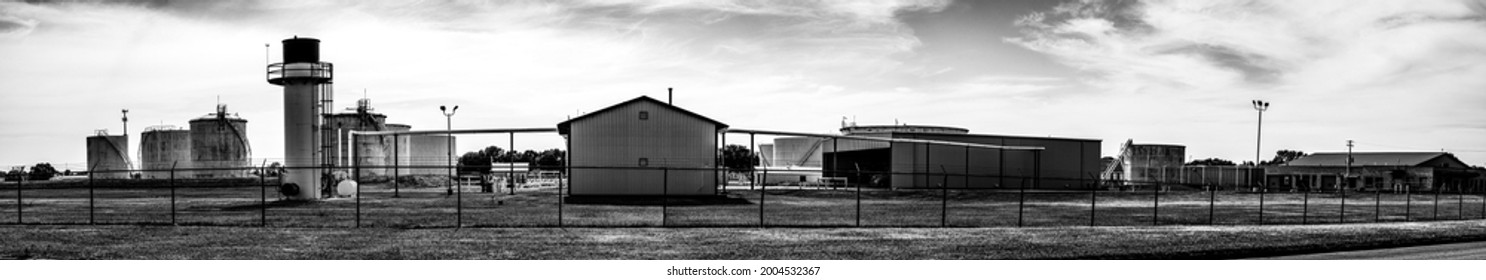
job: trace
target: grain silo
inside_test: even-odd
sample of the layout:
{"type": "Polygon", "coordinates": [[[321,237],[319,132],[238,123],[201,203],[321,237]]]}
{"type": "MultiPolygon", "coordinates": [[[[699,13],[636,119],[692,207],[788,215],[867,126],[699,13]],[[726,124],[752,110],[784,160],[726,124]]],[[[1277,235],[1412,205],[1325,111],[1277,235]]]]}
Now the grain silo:
{"type": "Polygon", "coordinates": [[[106,130],[99,130],[95,136],[91,136],[86,138],[87,150],[87,162],[91,176],[95,178],[127,178],[129,174],[130,164],[128,160],[128,139],[126,135],[107,135],[106,130]]]}
{"type": "MultiPolygon", "coordinates": [[[[141,167],[144,170],[142,176],[146,178],[171,178],[170,169],[189,169],[192,165],[190,131],[172,126],[162,125],[148,127],[141,135],[140,151],[141,167]]],[[[176,178],[187,178],[192,177],[189,172],[178,171],[174,173],[176,178]]]]}
{"type": "Polygon", "coordinates": [[[198,178],[243,177],[248,175],[249,160],[251,152],[247,136],[246,124],[247,120],[227,114],[226,105],[218,104],[216,112],[190,121],[190,142],[192,162],[192,168],[199,169],[192,174],[198,178]]]}
{"type": "Polygon", "coordinates": [[[362,167],[361,176],[385,175],[385,168],[367,168],[381,166],[388,163],[387,161],[392,143],[390,138],[365,136],[358,136],[355,143],[351,143],[352,131],[359,131],[366,132],[387,130],[386,119],[385,115],[373,112],[369,99],[364,98],[357,101],[357,107],[348,108],[352,112],[340,113],[327,116],[325,121],[327,129],[331,130],[333,136],[326,139],[327,146],[334,147],[328,151],[330,158],[335,165],[346,170],[358,165],[362,167]]]}

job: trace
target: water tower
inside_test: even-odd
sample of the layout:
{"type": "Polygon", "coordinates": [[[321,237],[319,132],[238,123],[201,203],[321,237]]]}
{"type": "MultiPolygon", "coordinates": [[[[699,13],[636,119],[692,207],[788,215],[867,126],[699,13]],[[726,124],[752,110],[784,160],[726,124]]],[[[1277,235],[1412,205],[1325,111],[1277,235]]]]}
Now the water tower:
{"type": "Polygon", "coordinates": [[[328,114],[333,74],[332,63],[319,61],[319,40],[311,38],[296,37],[283,40],[283,62],[267,65],[267,82],[284,87],[284,98],[285,146],[284,165],[287,169],[283,175],[283,183],[280,187],[280,192],[291,200],[317,200],[322,190],[321,169],[314,168],[325,162],[323,150],[320,146],[324,143],[322,116],[328,114]]]}

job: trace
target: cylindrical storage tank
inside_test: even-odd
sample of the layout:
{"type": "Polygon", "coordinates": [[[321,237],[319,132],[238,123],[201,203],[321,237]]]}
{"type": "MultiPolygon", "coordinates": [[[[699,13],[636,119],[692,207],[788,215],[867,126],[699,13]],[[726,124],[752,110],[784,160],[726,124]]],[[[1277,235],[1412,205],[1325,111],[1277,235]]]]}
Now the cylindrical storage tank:
{"type": "Polygon", "coordinates": [[[360,131],[364,132],[381,131],[385,128],[386,115],[371,113],[344,113],[328,116],[326,123],[334,133],[334,137],[326,140],[329,146],[334,148],[330,151],[331,157],[342,170],[349,170],[360,165],[362,176],[373,176],[384,175],[385,169],[381,167],[389,156],[385,154],[390,150],[391,142],[383,142],[383,137],[373,136],[356,136],[357,140],[353,146],[349,141],[352,137],[351,131],[360,131]],[[388,147],[384,150],[384,145],[388,147]]]}
{"type": "Polygon", "coordinates": [[[194,177],[201,178],[244,177],[248,175],[249,159],[249,148],[246,125],[247,120],[225,115],[225,109],[220,109],[219,113],[196,119],[190,121],[190,128],[192,167],[197,170],[193,172],[194,177]]]}
{"type": "Polygon", "coordinates": [[[411,161],[409,165],[418,167],[411,170],[410,174],[420,174],[447,175],[450,171],[450,167],[458,159],[456,154],[451,161],[449,152],[455,141],[454,136],[444,135],[410,135],[411,156],[410,154],[411,161]]]}
{"type": "Polygon", "coordinates": [[[129,175],[129,165],[127,160],[128,150],[128,137],[123,135],[117,136],[99,135],[95,136],[87,137],[87,162],[90,174],[95,178],[127,178],[129,175]]]}
{"type": "MultiPolygon", "coordinates": [[[[140,150],[142,174],[143,178],[149,178],[162,179],[171,177],[171,169],[188,169],[192,166],[190,130],[171,128],[149,128],[141,134],[140,150]]],[[[178,171],[173,175],[177,178],[189,178],[194,176],[184,171],[178,171]]]]}
{"type": "MultiPolygon", "coordinates": [[[[383,164],[390,167],[385,171],[388,176],[399,175],[407,175],[407,169],[394,171],[391,166],[404,167],[410,165],[411,147],[410,136],[404,135],[394,136],[384,136],[384,147],[387,157],[383,164]]],[[[404,124],[386,124],[386,131],[410,131],[412,126],[404,124]]]]}
{"type": "Polygon", "coordinates": [[[312,38],[302,38],[296,37],[289,39],[283,40],[284,63],[316,63],[320,62],[319,55],[319,40],[312,38]]]}

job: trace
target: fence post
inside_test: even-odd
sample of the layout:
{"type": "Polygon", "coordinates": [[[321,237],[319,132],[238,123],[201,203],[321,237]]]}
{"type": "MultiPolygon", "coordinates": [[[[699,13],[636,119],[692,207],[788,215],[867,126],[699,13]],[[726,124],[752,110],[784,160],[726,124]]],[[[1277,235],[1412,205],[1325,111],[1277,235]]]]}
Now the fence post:
{"type": "Polygon", "coordinates": [[[1258,224],[1263,226],[1264,222],[1264,213],[1265,195],[1267,192],[1268,186],[1263,181],[1259,186],[1259,191],[1260,195],[1259,206],[1258,224]]]}
{"type": "Polygon", "coordinates": [[[1217,188],[1216,186],[1209,186],[1210,199],[1209,212],[1209,225],[1215,225],[1215,196],[1217,188]]]}
{"type": "Polygon", "coordinates": [[[1374,190],[1375,194],[1375,217],[1374,221],[1375,223],[1380,221],[1381,191],[1381,187],[1374,190]]]}
{"type": "Polygon", "coordinates": [[[268,171],[266,166],[260,166],[260,170],[259,174],[260,180],[260,225],[266,224],[266,191],[267,187],[266,180],[266,174],[268,171]]]}
{"type": "Polygon", "coordinates": [[[947,227],[947,201],[948,197],[947,192],[948,188],[947,181],[948,175],[947,171],[941,163],[941,172],[942,176],[941,183],[942,200],[941,207],[941,227],[947,227]]]}
{"type": "MultiPolygon", "coordinates": [[[[563,228],[563,191],[565,187],[565,183],[566,179],[563,178],[566,176],[563,172],[560,172],[558,178],[559,187],[556,194],[557,198],[557,204],[558,209],[557,224],[559,228],[563,228]]],[[[563,163],[566,167],[566,159],[563,159],[563,163]]],[[[569,171],[569,168],[563,168],[564,171],[569,171]]]]}
{"type": "Polygon", "coordinates": [[[1457,184],[1457,197],[1458,201],[1457,205],[1458,218],[1464,221],[1465,217],[1463,214],[1463,188],[1457,184]]]}
{"type": "Polygon", "coordinates": [[[1025,192],[1027,183],[1026,181],[1027,177],[1022,177],[1020,181],[1019,188],[1018,199],[1019,197],[1017,216],[1017,227],[1023,227],[1024,217],[1025,192]]]}
{"type": "Polygon", "coordinates": [[[1096,185],[1091,187],[1090,190],[1091,201],[1090,204],[1089,227],[1096,227],[1097,197],[1097,191],[1099,188],[1098,184],[1102,183],[1095,176],[1099,175],[1090,174],[1091,177],[1095,177],[1096,185]]]}
{"type": "Polygon", "coordinates": [[[1155,226],[1159,225],[1159,208],[1160,190],[1161,188],[1159,180],[1153,187],[1153,210],[1152,225],[1155,226]]]}
{"type": "Polygon", "coordinates": [[[861,184],[857,184],[856,189],[855,197],[856,203],[855,226],[860,227],[861,225],[861,184]]]}
{"type": "Polygon", "coordinates": [[[668,189],[668,167],[663,167],[663,186],[662,203],[663,201],[662,210],[662,227],[668,227],[667,216],[668,208],[669,204],[668,189]]]}
{"type": "Polygon", "coordinates": [[[1314,186],[1307,185],[1303,191],[1303,202],[1302,221],[1302,225],[1308,224],[1308,198],[1309,194],[1314,186]]]}
{"type": "Polygon", "coordinates": [[[1346,199],[1346,193],[1347,185],[1349,185],[1349,178],[1343,178],[1343,183],[1340,190],[1341,196],[1340,214],[1339,223],[1346,223],[1345,217],[1346,211],[1345,213],[1346,199]]]}
{"type": "MultiPolygon", "coordinates": [[[[94,172],[90,172],[95,169],[90,169],[88,181],[88,189],[89,195],[88,199],[89,203],[88,209],[89,213],[89,224],[91,225],[95,223],[94,214],[94,172]]],[[[96,164],[93,166],[96,168],[96,164]]]]}
{"type": "MultiPolygon", "coordinates": [[[[451,185],[453,185],[456,191],[456,228],[462,228],[463,225],[462,220],[462,191],[463,187],[459,183],[456,177],[450,177],[451,185]]],[[[457,175],[457,163],[448,163],[454,166],[449,167],[453,170],[456,170],[457,175]]]]}
{"type": "Polygon", "coordinates": [[[392,161],[393,168],[394,174],[393,172],[392,182],[394,189],[394,198],[400,197],[398,177],[400,177],[399,155],[400,151],[399,144],[400,140],[397,134],[392,134],[393,142],[393,148],[394,146],[392,161]]]}
{"type": "Polygon", "coordinates": [[[22,192],[26,175],[22,174],[17,180],[16,193],[16,214],[16,224],[23,224],[23,194],[22,192]]]}
{"type": "MultiPolygon", "coordinates": [[[[758,158],[757,147],[755,143],[755,133],[749,132],[750,140],[750,146],[749,148],[751,153],[755,155],[753,160],[759,160],[758,158]]],[[[749,174],[749,184],[750,190],[753,190],[756,183],[757,177],[757,171],[750,167],[749,174]]],[[[762,166],[765,164],[759,163],[753,165],[757,166],[762,166]]]]}
{"type": "MultiPolygon", "coordinates": [[[[760,188],[759,217],[759,227],[765,227],[765,207],[767,184],[760,184],[760,188]]],[[[767,179],[767,168],[764,173],[767,179]]]]}
{"type": "Polygon", "coordinates": [[[354,162],[353,163],[355,167],[353,170],[353,180],[356,184],[354,191],[355,198],[354,205],[355,203],[354,221],[353,228],[359,228],[361,219],[361,206],[360,187],[362,183],[360,179],[360,165],[359,154],[357,157],[353,157],[354,162]]]}
{"type": "Polygon", "coordinates": [[[1441,188],[1437,185],[1433,187],[1435,191],[1435,195],[1433,201],[1433,216],[1432,220],[1439,220],[1438,216],[1439,214],[1439,199],[1440,193],[1441,188]]]}
{"type": "Polygon", "coordinates": [[[1411,211],[1412,193],[1411,194],[1412,187],[1405,184],[1404,189],[1405,194],[1406,206],[1405,221],[1411,221],[1412,219],[1411,211]]]}
{"type": "Polygon", "coordinates": [[[177,219],[176,204],[176,183],[175,179],[176,167],[179,161],[173,161],[169,176],[170,201],[170,205],[171,225],[178,225],[177,219]]]}

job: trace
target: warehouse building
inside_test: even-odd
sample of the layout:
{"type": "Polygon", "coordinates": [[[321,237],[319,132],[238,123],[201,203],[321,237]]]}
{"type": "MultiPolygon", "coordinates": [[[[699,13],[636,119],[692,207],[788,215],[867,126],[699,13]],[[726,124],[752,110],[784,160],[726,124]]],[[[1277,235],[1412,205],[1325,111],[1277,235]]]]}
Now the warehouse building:
{"type": "Polygon", "coordinates": [[[831,140],[823,159],[827,177],[845,178],[848,183],[874,187],[899,188],[937,188],[944,185],[953,188],[1021,188],[1079,189],[1094,185],[1091,175],[1098,173],[1101,162],[1099,157],[1101,140],[1045,137],[970,134],[968,130],[953,127],[900,125],[890,126],[857,126],[853,125],[840,129],[844,135],[894,139],[912,139],[1000,146],[1041,147],[1046,149],[1040,152],[970,147],[959,145],[841,139],[831,140]]]}
{"type": "Polygon", "coordinates": [[[727,128],[726,124],[646,96],[641,96],[558,124],[559,133],[567,138],[570,181],[569,195],[715,195],[718,191],[719,179],[716,172],[718,133],[727,128]],[[660,168],[672,168],[666,172],[660,168]]]}
{"type": "Polygon", "coordinates": [[[1470,167],[1450,153],[1442,152],[1360,152],[1351,154],[1352,161],[1349,168],[1347,163],[1348,153],[1318,153],[1297,159],[1280,166],[1265,166],[1265,182],[1274,189],[1328,191],[1333,191],[1348,185],[1354,190],[1379,190],[1397,192],[1432,192],[1438,189],[1445,192],[1468,191],[1479,191],[1483,171],[1470,167]]]}

